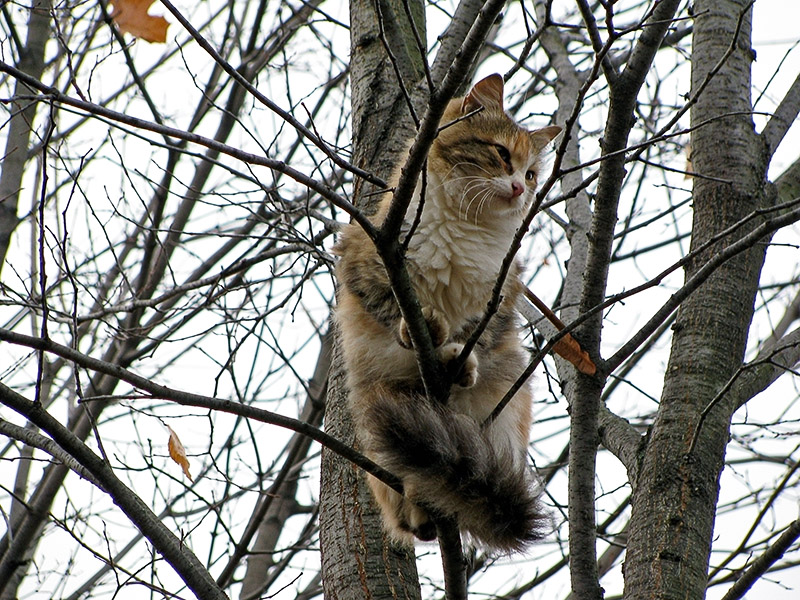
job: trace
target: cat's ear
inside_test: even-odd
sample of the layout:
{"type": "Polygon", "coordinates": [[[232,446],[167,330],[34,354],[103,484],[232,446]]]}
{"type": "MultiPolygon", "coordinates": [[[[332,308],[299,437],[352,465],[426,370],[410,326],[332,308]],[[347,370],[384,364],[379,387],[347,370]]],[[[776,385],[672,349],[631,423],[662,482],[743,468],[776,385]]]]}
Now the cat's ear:
{"type": "Polygon", "coordinates": [[[462,113],[467,113],[482,107],[489,111],[496,112],[503,112],[503,94],[504,84],[502,76],[498,74],[493,74],[476,83],[467,95],[463,99],[461,107],[462,113]]]}
{"type": "Polygon", "coordinates": [[[537,130],[531,131],[529,134],[532,146],[536,152],[543,148],[562,131],[562,127],[555,125],[551,125],[537,130]]]}

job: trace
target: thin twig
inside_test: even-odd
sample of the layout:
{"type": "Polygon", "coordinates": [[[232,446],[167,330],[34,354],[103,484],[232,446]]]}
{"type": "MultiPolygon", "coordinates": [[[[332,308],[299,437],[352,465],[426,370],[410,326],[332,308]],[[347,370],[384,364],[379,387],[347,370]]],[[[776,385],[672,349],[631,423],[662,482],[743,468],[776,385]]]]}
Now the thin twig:
{"type": "Polygon", "coordinates": [[[453,517],[443,517],[439,516],[435,518],[437,538],[442,556],[446,595],[446,600],[467,600],[467,565],[463,555],[461,540],[457,519],[453,517]]]}
{"type": "Polygon", "coordinates": [[[281,161],[250,153],[195,133],[150,122],[63,94],[60,90],[31,77],[7,63],[0,61],[0,71],[8,74],[43,94],[32,99],[39,101],[51,101],[75,107],[86,112],[141,129],[183,140],[209,148],[247,163],[267,167],[283,173],[303,185],[316,192],[347,213],[369,233],[374,233],[375,228],[369,220],[345,198],[336,193],[332,189],[281,161]]]}
{"type": "Polygon", "coordinates": [[[723,597],[722,600],[738,600],[743,597],[756,581],[778,560],[783,556],[786,552],[800,537],[800,518],[791,523],[776,541],[744,571],[736,582],[723,597]]]}
{"type": "Polygon", "coordinates": [[[402,494],[402,485],[396,477],[344,443],[305,422],[252,406],[232,401],[182,391],[158,384],[147,378],[138,375],[120,366],[85,355],[71,348],[51,341],[24,335],[0,327],[0,340],[58,355],[84,368],[108,375],[133,386],[148,393],[151,399],[156,398],[172,401],[180,405],[200,407],[232,414],[285,428],[303,434],[350,461],[397,491],[402,494]]]}
{"type": "Polygon", "coordinates": [[[213,47],[191,24],[169,0],[163,0],[162,3],[179,22],[199,45],[223,68],[228,75],[260,102],[277,114],[321,150],[338,166],[376,185],[385,186],[384,182],[370,173],[359,168],[344,160],[335,152],[320,138],[296,119],[291,114],[284,110],[260,92],[216,51],[213,47]]]}

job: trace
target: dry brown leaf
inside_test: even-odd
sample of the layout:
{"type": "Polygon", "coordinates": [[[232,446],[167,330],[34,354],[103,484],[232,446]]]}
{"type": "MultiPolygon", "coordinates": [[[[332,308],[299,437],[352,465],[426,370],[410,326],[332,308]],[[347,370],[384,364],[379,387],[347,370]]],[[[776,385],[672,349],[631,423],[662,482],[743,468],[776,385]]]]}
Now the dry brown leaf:
{"type": "Polygon", "coordinates": [[[169,24],[164,17],[148,15],[148,10],[155,0],[113,0],[114,9],[111,16],[121,31],[153,43],[165,43],[167,31],[169,24]]]}
{"type": "MultiPolygon", "coordinates": [[[[588,375],[594,375],[596,372],[596,366],[591,359],[586,351],[583,350],[578,342],[568,333],[553,345],[552,351],[570,362],[582,373],[588,375]]],[[[558,331],[562,331],[565,327],[564,323],[559,319],[551,309],[532,292],[529,288],[525,287],[524,294],[539,311],[555,326],[558,331]]]]}
{"type": "Polygon", "coordinates": [[[567,334],[557,342],[553,347],[553,351],[560,356],[571,363],[582,373],[588,375],[594,375],[596,372],[596,366],[590,358],[587,352],[583,350],[579,344],[570,334],[567,334]]]}
{"type": "Polygon", "coordinates": [[[193,482],[193,479],[189,470],[189,462],[184,447],[177,435],[171,427],[167,426],[169,433],[168,450],[170,456],[174,462],[181,466],[183,472],[188,479],[193,482]]]}

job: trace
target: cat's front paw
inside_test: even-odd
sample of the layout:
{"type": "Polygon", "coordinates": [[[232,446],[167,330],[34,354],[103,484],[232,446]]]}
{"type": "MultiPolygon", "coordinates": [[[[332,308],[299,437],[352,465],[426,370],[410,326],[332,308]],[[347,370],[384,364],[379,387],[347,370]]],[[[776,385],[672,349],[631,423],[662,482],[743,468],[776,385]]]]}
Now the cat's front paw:
{"type": "MultiPolygon", "coordinates": [[[[461,369],[455,376],[454,381],[460,386],[466,388],[472,387],[476,384],[478,375],[478,361],[474,353],[470,353],[461,369]]],[[[464,346],[458,343],[448,343],[439,350],[439,354],[442,361],[447,366],[459,356],[464,346]]]]}
{"type": "MultiPolygon", "coordinates": [[[[449,336],[449,327],[442,313],[433,307],[428,306],[422,308],[422,313],[427,325],[434,347],[439,347],[446,341],[449,336]]],[[[398,340],[401,346],[408,349],[412,348],[412,344],[406,320],[401,317],[398,333],[398,340]]]]}

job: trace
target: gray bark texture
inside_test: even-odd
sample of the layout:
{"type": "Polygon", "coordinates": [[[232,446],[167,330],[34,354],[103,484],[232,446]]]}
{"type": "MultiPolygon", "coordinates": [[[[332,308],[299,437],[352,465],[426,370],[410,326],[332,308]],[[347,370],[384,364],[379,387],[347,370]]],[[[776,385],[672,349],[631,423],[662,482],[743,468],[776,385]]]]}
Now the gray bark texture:
{"type": "MultiPolygon", "coordinates": [[[[390,544],[384,533],[380,514],[359,468],[331,452],[323,449],[320,503],[320,541],[322,560],[322,579],[325,598],[329,600],[359,598],[413,599],[421,598],[414,553],[390,544]]],[[[325,423],[326,431],[346,443],[355,445],[352,422],[347,411],[346,390],[340,356],[334,351],[333,365],[329,378],[329,392],[327,397],[325,423]]]]}
{"type": "MultiPolygon", "coordinates": [[[[17,208],[21,190],[23,173],[28,160],[29,146],[34,127],[37,103],[27,101],[15,104],[8,128],[5,150],[2,155],[2,167],[0,171],[0,272],[4,263],[13,232],[18,225],[17,208]]],[[[20,70],[37,79],[41,78],[44,68],[45,45],[50,36],[50,0],[32,0],[25,45],[20,51],[17,66],[20,70]]],[[[14,99],[30,95],[30,89],[18,79],[14,91],[14,99]]]]}
{"type": "MultiPolygon", "coordinates": [[[[722,402],[706,416],[693,451],[689,453],[696,425],[704,408],[742,362],[766,245],[761,243],[725,263],[681,305],[676,318],[670,356],[659,410],[640,458],[639,478],[634,482],[631,523],[625,566],[625,598],[705,598],[715,510],[734,405],[722,402]]],[[[692,164],[698,175],[694,180],[694,211],[691,249],[695,249],[754,210],[773,202],[766,179],[767,153],[750,119],[750,67],[753,56],[750,44],[750,10],[745,0],[720,2],[704,0],[696,3],[692,61],[692,83],[695,94],[706,81],[707,85],[692,110],[692,164]],[[709,80],[707,76],[722,59],[722,68],[709,80]]],[[[746,227],[712,245],[686,268],[687,280],[722,248],[749,231],[746,227]]]]}
{"type": "MultiPolygon", "coordinates": [[[[381,517],[359,468],[331,452],[323,450],[320,499],[320,538],[323,586],[326,599],[371,598],[420,598],[420,592],[414,553],[391,544],[383,531],[381,517]]],[[[394,53],[405,51],[397,60],[403,77],[414,77],[408,83],[415,83],[421,75],[421,59],[413,55],[415,48],[402,3],[391,1],[379,3],[383,26],[382,34],[375,2],[355,0],[350,3],[351,25],[351,79],[354,164],[369,169],[384,180],[389,176],[408,138],[413,132],[407,104],[400,91],[396,73],[386,52],[382,37],[390,43],[394,53]]],[[[326,400],[325,431],[346,443],[355,445],[353,426],[347,407],[347,392],[340,354],[335,347],[329,381],[329,392],[326,400]]],[[[369,205],[379,199],[373,186],[356,183],[356,205],[369,212],[369,205]]],[[[418,27],[424,40],[424,23],[420,3],[411,3],[419,16],[418,27]]]]}

